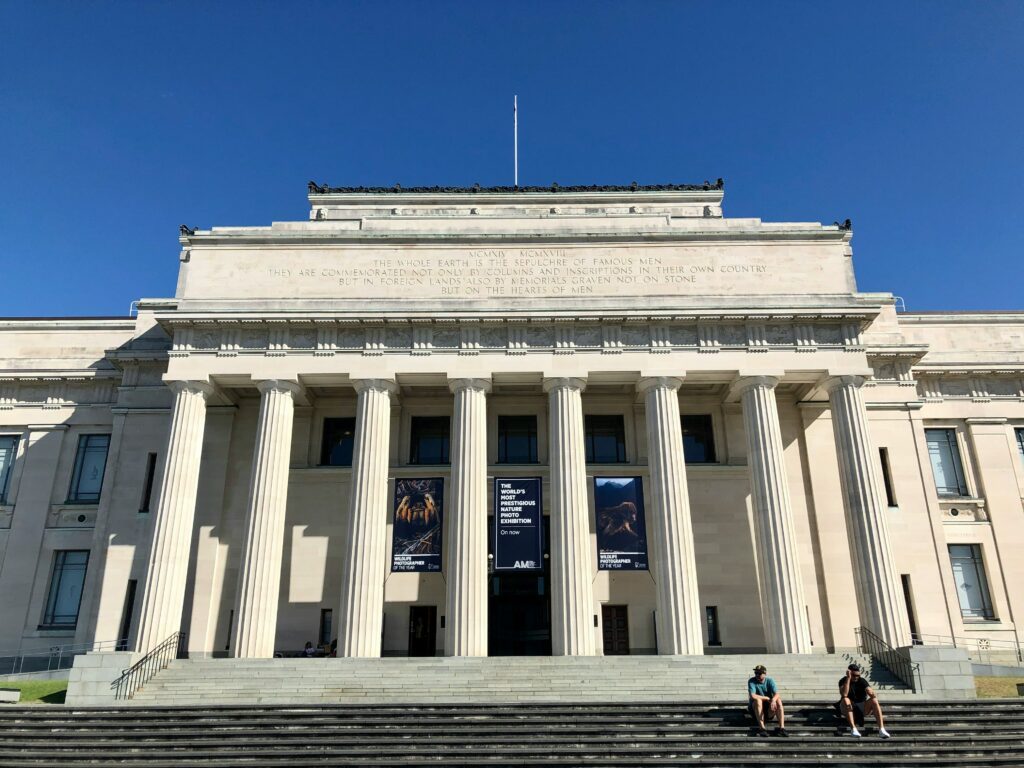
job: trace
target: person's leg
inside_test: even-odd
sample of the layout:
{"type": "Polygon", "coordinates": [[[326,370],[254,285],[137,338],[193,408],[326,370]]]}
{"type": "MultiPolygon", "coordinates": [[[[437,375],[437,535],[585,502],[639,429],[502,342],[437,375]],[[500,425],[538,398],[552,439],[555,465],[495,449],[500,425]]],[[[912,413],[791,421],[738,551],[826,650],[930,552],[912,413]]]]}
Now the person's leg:
{"type": "Polygon", "coordinates": [[[748,709],[755,723],[756,728],[760,731],[765,730],[765,725],[763,713],[762,701],[753,699],[749,701],[748,709]]]}
{"type": "Polygon", "coordinates": [[[778,724],[780,729],[785,729],[785,725],[784,706],[780,697],[777,702],[777,708],[776,708],[778,724]]]}
{"type": "Polygon", "coordinates": [[[877,699],[870,699],[865,706],[865,715],[869,714],[873,714],[878,724],[879,729],[884,730],[885,728],[882,710],[877,699]]]}
{"type": "Polygon", "coordinates": [[[842,711],[846,718],[851,729],[856,730],[856,724],[854,718],[854,708],[849,698],[842,698],[842,711]]]}

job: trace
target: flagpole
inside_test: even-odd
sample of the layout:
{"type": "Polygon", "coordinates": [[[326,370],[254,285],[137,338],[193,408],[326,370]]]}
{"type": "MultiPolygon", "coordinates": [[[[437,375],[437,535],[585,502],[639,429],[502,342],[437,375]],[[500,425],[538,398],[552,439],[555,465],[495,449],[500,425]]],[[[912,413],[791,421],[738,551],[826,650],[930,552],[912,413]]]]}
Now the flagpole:
{"type": "Polygon", "coordinates": [[[517,104],[517,95],[514,95],[514,106],[513,110],[514,116],[514,186],[518,187],[518,127],[517,104]]]}

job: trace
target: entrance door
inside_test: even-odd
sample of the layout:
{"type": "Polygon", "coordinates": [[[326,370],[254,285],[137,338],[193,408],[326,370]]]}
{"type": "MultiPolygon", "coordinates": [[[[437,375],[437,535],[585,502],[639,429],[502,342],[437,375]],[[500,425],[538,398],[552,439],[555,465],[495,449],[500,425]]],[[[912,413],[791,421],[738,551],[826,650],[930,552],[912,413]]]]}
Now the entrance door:
{"type": "Polygon", "coordinates": [[[408,649],[408,656],[434,656],[436,648],[436,606],[410,606],[408,649]]]}
{"type": "MultiPolygon", "coordinates": [[[[551,625],[549,545],[548,528],[545,518],[542,533],[543,568],[539,570],[503,571],[492,574],[489,580],[488,633],[488,656],[540,656],[551,655],[551,625]]],[[[489,520],[489,548],[493,547],[493,516],[489,520]]]]}
{"type": "Polygon", "coordinates": [[[628,629],[627,606],[602,605],[602,615],[604,646],[604,655],[628,655],[630,651],[628,629]]]}

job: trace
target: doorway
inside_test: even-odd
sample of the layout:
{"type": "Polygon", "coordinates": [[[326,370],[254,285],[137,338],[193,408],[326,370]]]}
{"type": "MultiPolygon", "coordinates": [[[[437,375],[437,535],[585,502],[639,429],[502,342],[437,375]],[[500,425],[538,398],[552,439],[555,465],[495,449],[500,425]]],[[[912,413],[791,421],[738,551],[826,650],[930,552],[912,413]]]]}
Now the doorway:
{"type": "MultiPolygon", "coordinates": [[[[549,542],[548,529],[545,517],[542,527],[542,569],[493,572],[489,579],[488,632],[488,656],[551,656],[551,618],[549,542]]],[[[493,553],[493,517],[489,517],[489,549],[493,553]]]]}
{"type": "Polygon", "coordinates": [[[628,618],[627,605],[602,605],[602,618],[604,649],[604,655],[629,655],[630,651],[628,629],[628,618]]]}
{"type": "Polygon", "coordinates": [[[434,656],[436,652],[436,606],[431,605],[427,606],[410,606],[408,648],[408,656],[413,657],[434,656]]]}

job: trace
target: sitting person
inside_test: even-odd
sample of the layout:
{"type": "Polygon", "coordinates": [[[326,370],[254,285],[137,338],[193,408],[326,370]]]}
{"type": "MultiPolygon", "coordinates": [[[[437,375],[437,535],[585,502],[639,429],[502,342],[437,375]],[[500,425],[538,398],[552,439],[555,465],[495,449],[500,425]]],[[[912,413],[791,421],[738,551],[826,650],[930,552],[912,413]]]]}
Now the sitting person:
{"type": "Polygon", "coordinates": [[[310,641],[306,641],[303,652],[303,656],[307,658],[311,658],[315,657],[317,652],[313,645],[310,641]]]}
{"type": "Polygon", "coordinates": [[[858,722],[863,726],[865,715],[873,715],[878,723],[880,739],[889,739],[890,735],[885,728],[882,711],[876,695],[862,674],[861,667],[855,663],[849,665],[846,675],[839,682],[839,688],[841,697],[840,706],[842,714],[846,717],[851,729],[851,736],[857,738],[862,737],[857,727],[858,722]]]}
{"type": "Polygon", "coordinates": [[[748,680],[748,693],[749,697],[748,708],[757,725],[757,736],[767,736],[766,722],[777,718],[779,724],[775,729],[775,735],[786,737],[788,734],[785,729],[783,704],[774,680],[766,675],[766,667],[758,664],[754,669],[754,676],[748,680]]]}

